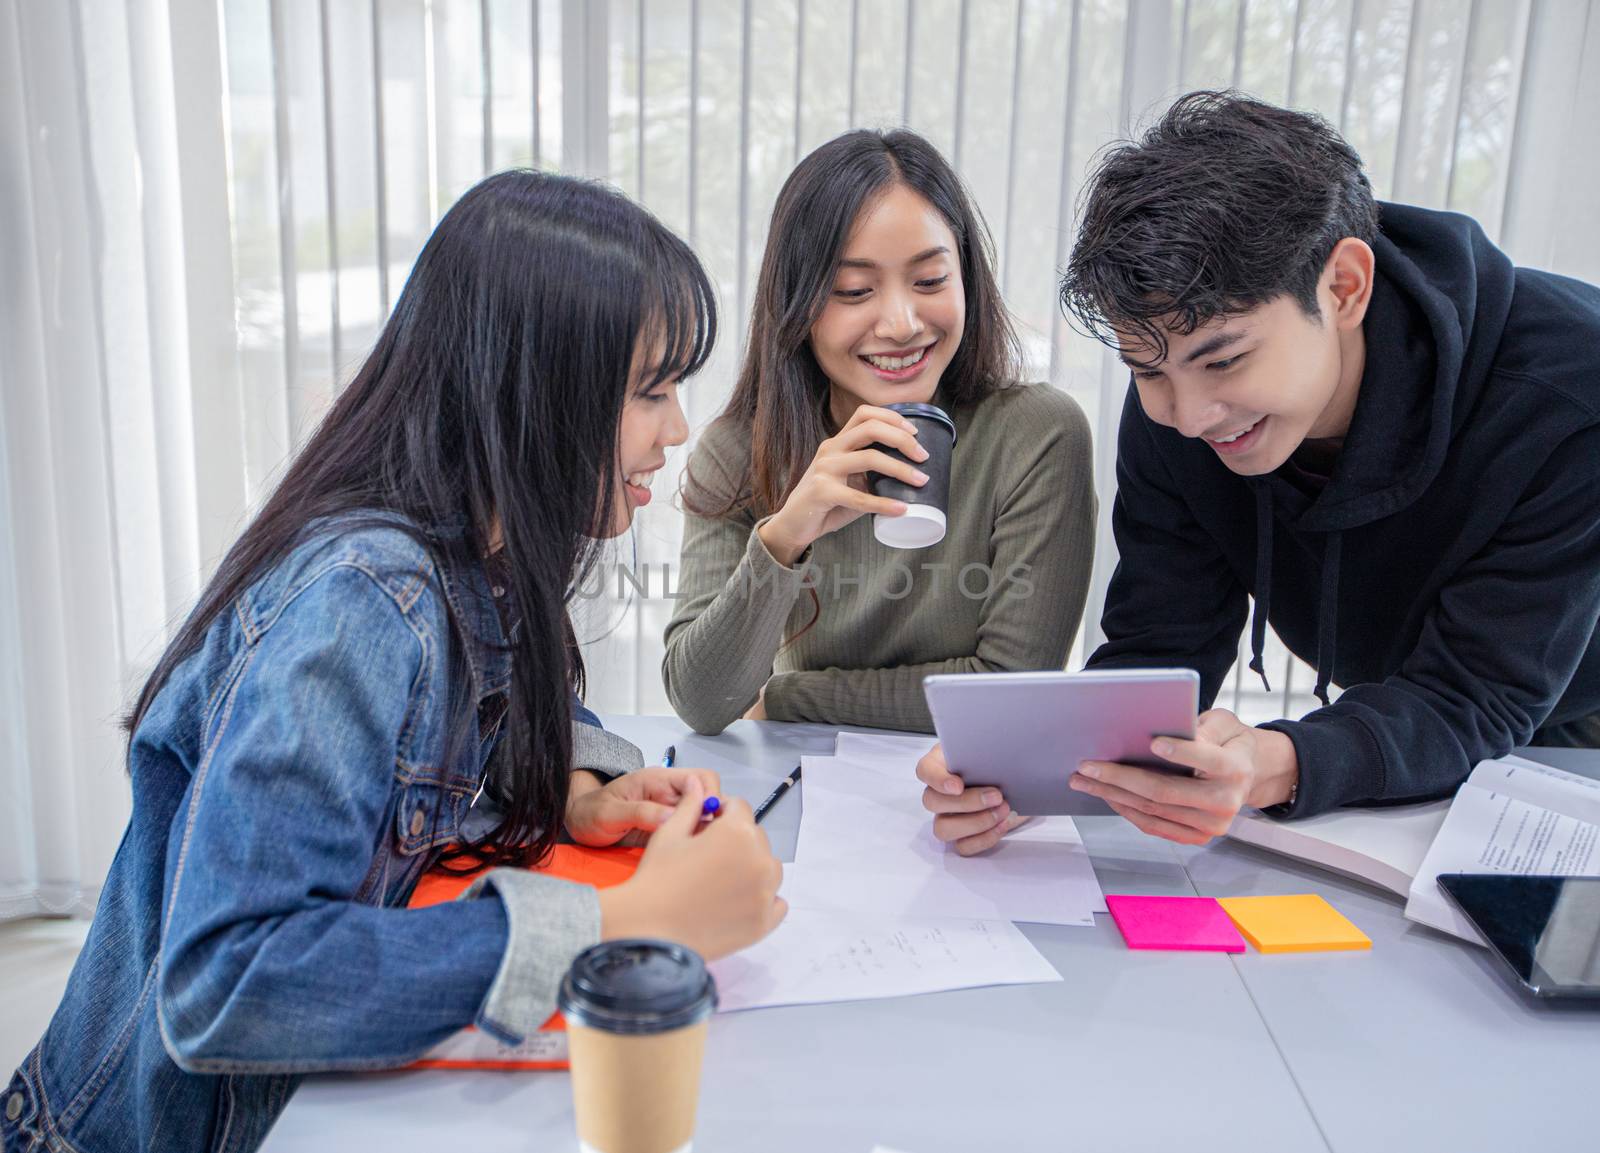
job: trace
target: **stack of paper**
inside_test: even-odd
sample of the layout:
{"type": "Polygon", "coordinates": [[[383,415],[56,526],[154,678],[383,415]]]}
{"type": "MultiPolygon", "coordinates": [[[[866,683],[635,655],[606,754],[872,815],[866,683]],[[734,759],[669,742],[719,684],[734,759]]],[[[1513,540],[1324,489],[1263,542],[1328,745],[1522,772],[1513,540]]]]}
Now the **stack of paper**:
{"type": "Polygon", "coordinates": [[[933,838],[931,816],[921,803],[923,788],[914,775],[915,757],[904,763],[889,757],[857,760],[840,757],[803,759],[803,817],[793,866],[786,874],[783,896],[795,907],[916,917],[956,917],[1093,926],[1093,914],[1107,909],[1085,847],[1070,819],[1053,818],[1019,829],[986,854],[964,858],[933,838]]]}
{"type": "Polygon", "coordinates": [[[1106,905],[1084,847],[1070,819],[1042,819],[1015,831],[986,855],[964,859],[934,839],[914,764],[932,744],[931,738],[840,734],[835,757],[802,757],[802,819],[794,863],[786,865],[782,894],[791,905],[787,920],[764,942],[712,965],[724,1010],[885,997],[989,985],[1058,981],[1061,977],[1011,921],[1088,925],[1106,905]]]}
{"type": "Polygon", "coordinates": [[[792,908],[783,923],[769,937],[749,949],[711,964],[722,1011],[776,1006],[891,997],[990,985],[1060,981],[1060,975],[1015,926],[1003,921],[935,919],[910,920],[792,908]]]}

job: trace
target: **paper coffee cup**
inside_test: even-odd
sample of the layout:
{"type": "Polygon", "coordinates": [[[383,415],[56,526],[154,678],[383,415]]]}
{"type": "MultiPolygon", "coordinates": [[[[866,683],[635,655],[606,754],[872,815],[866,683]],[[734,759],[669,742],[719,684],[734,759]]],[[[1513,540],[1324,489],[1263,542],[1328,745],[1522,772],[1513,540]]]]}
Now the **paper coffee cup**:
{"type": "Polygon", "coordinates": [[[634,939],[601,943],[578,955],[563,981],[558,1003],[567,1025],[576,1124],[581,1153],[691,1153],[704,1044],[710,1016],[716,1005],[716,987],[700,956],[685,947],[665,941],[634,939]]]}
{"type": "Polygon", "coordinates": [[[886,406],[914,423],[918,430],[918,441],[929,454],[927,461],[913,461],[897,449],[884,445],[877,446],[890,455],[913,465],[930,477],[927,484],[919,487],[905,483],[897,478],[874,472],[868,474],[868,487],[874,495],[900,500],[907,504],[907,511],[901,516],[875,515],[873,528],[876,539],[890,547],[910,549],[929,547],[943,539],[946,533],[951,457],[956,438],[954,422],[943,410],[931,404],[915,403],[897,403],[886,406]]]}

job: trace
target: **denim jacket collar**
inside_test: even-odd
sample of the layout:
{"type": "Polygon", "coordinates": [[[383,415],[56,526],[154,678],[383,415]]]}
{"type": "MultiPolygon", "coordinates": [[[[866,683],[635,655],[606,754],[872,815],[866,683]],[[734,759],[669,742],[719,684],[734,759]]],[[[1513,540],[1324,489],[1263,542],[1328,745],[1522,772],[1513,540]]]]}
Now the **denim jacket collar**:
{"type": "MultiPolygon", "coordinates": [[[[479,699],[505,693],[509,688],[511,672],[511,654],[491,589],[482,562],[468,564],[442,564],[437,566],[443,591],[452,611],[467,634],[465,649],[479,699]]],[[[446,536],[451,530],[443,530],[437,535],[446,536]]]]}

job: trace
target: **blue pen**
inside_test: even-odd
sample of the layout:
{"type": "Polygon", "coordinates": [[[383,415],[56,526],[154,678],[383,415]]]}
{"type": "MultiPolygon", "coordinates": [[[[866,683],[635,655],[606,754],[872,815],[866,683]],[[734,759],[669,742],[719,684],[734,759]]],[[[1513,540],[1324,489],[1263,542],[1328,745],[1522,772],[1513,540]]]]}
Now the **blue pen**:
{"type": "Polygon", "coordinates": [[[673,767],[676,753],[675,745],[669,745],[662,756],[661,763],[663,767],[673,767]]]}

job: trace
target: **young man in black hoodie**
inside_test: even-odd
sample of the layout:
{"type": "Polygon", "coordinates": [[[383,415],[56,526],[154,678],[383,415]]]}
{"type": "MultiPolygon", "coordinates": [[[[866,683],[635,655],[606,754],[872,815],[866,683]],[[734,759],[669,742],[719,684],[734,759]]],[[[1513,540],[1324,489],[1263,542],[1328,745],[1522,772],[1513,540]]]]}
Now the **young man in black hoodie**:
{"type": "MultiPolygon", "coordinates": [[[[1235,658],[1249,595],[1255,596],[1251,669],[1264,676],[1260,655],[1267,621],[1294,653],[1317,669],[1318,710],[1252,728],[1224,709],[1203,714],[1196,741],[1156,741],[1153,751],[1196,772],[1190,779],[1119,764],[1085,763],[1070,780],[1152,834],[1197,844],[1223,832],[1246,803],[1295,818],[1346,804],[1414,801],[1451,794],[1478,761],[1528,743],[1600,747],[1600,289],[1569,279],[1513,266],[1469,217],[1374,201],[1359,158],[1325,121],[1230,93],[1186,95],[1139,141],[1110,150],[1092,176],[1076,246],[1061,285],[1063,305],[1128,363],[1133,378],[1121,418],[1113,521],[1119,554],[1090,668],[1185,666],[1200,672],[1202,708],[1214,701],[1235,658]],[[1330,682],[1345,690],[1328,705],[1330,682]]],[[[982,851],[1012,827],[1004,804],[960,787],[936,749],[919,768],[938,835],[965,852],[982,851]]]]}

